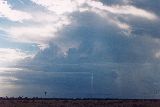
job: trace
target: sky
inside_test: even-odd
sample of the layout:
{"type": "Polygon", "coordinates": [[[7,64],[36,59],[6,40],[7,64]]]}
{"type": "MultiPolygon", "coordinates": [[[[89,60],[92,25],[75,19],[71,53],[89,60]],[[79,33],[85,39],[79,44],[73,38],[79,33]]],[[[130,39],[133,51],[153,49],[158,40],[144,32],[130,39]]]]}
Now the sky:
{"type": "Polygon", "coordinates": [[[160,0],[78,0],[0,0],[0,85],[4,87],[0,87],[0,96],[17,96],[21,95],[31,97],[36,96],[45,97],[43,93],[45,91],[49,92],[47,97],[56,97],[71,98],[75,97],[82,98],[88,98],[92,97],[97,98],[160,98],[160,83],[159,79],[160,75],[160,70],[159,66],[160,60],[160,4],[160,0]]]}

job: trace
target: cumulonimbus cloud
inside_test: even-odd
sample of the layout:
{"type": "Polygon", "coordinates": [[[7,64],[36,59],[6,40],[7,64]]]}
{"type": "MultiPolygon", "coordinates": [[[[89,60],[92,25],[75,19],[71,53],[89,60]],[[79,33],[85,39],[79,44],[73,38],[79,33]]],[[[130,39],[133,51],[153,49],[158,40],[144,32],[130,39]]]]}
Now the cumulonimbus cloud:
{"type": "MultiPolygon", "coordinates": [[[[15,12],[7,2],[3,2],[1,5],[7,6],[4,8],[9,8],[8,11],[3,11],[3,16],[12,21],[24,21],[19,25],[12,25],[7,28],[2,28],[2,30],[6,32],[7,36],[12,40],[17,42],[30,43],[34,43],[42,49],[46,49],[51,42],[55,42],[55,44],[59,46],[65,57],[71,53],[72,55],[77,53],[79,58],[88,57],[90,51],[92,52],[93,47],[102,47],[108,45],[104,43],[98,43],[103,39],[99,39],[104,36],[113,36],[114,41],[124,42],[121,37],[123,35],[132,35],[132,23],[128,22],[133,19],[136,20],[142,19],[153,22],[159,18],[153,13],[148,11],[141,8],[136,7],[130,4],[121,5],[115,4],[117,5],[109,5],[97,0],[98,1],[92,0],[74,0],[76,1],[68,0],[58,0],[54,1],[50,0],[31,0],[31,2],[39,6],[35,12],[25,13],[25,15],[21,14],[21,19],[15,18],[11,15],[15,12]],[[85,42],[87,42],[91,49],[91,50],[85,48],[85,42]],[[43,9],[47,12],[39,12],[38,9],[43,9]],[[70,39],[70,35],[73,36],[73,34],[78,36],[71,38],[70,39]],[[84,14],[92,14],[93,17],[88,16],[84,14]],[[85,17],[83,21],[78,19],[82,17],[85,17]],[[89,33],[90,37],[83,36],[88,33],[89,33]],[[84,21],[89,17],[91,18],[89,21],[84,21]],[[87,22],[88,22],[93,26],[86,25],[87,22]],[[115,38],[116,34],[120,36],[120,39],[118,40],[119,36],[115,38]],[[71,32],[71,35],[67,34],[67,31],[71,32]],[[100,23],[95,23],[98,19],[100,23]],[[69,31],[72,29],[78,31],[69,31]],[[90,41],[84,40],[88,38],[90,41]],[[83,28],[79,26],[86,26],[83,28]],[[90,33],[94,31],[96,33],[90,33]],[[66,32],[64,36],[63,32],[66,32]],[[74,47],[76,49],[70,49],[74,47]],[[6,16],[10,14],[11,16],[6,16]],[[28,17],[24,17],[27,15],[28,17]],[[79,40],[76,39],[79,38],[79,40]],[[108,28],[113,28],[111,29],[108,28]]],[[[105,48],[103,48],[100,53],[108,54],[105,48]]],[[[118,51],[115,51],[115,56],[113,55],[114,58],[117,55],[118,51]]],[[[117,49],[121,47],[111,47],[117,49]]],[[[124,54],[128,54],[130,52],[124,52],[124,54]]],[[[95,53],[94,57],[99,53],[95,53]]],[[[17,11],[21,12],[22,11],[16,10],[17,11]]],[[[123,58],[120,59],[123,60],[123,58]]],[[[133,53],[136,54],[138,53],[133,53]]]]}

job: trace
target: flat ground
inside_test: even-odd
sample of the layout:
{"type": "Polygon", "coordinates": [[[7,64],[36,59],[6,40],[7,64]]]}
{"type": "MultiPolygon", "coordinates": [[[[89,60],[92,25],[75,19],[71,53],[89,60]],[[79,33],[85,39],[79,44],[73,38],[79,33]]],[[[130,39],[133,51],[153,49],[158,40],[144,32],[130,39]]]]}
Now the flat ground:
{"type": "Polygon", "coordinates": [[[18,99],[11,99],[7,98],[9,99],[1,99],[0,102],[0,107],[160,107],[160,100],[113,100],[95,99],[63,99],[22,99],[24,98],[18,99]]]}

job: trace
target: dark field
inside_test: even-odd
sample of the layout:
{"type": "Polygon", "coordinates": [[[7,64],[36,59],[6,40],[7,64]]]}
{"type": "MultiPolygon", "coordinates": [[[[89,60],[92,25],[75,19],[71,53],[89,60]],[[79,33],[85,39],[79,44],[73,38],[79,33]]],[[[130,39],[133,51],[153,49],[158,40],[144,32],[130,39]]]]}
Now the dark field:
{"type": "Polygon", "coordinates": [[[1,99],[0,102],[0,107],[160,107],[160,100],[115,100],[97,99],[65,99],[33,99],[25,99],[23,98],[19,99],[15,98],[13,99],[7,98],[9,99],[1,99]]]}

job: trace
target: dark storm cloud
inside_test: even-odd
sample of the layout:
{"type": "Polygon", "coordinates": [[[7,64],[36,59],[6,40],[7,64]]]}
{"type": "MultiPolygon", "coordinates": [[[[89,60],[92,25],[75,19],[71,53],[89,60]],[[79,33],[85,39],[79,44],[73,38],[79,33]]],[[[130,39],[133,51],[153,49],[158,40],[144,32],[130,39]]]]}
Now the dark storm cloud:
{"type": "MultiPolygon", "coordinates": [[[[28,83],[37,84],[45,84],[50,85],[55,92],[52,92],[55,94],[61,92],[65,94],[65,92],[71,90],[76,93],[69,94],[73,97],[74,95],[79,97],[82,95],[89,97],[91,93],[87,92],[91,90],[91,73],[95,74],[94,75],[94,93],[92,93],[94,97],[100,97],[131,98],[156,98],[160,95],[154,95],[154,91],[160,89],[158,80],[159,78],[159,54],[157,58],[156,54],[160,52],[160,44],[159,39],[160,35],[159,28],[159,20],[149,21],[145,19],[132,16],[128,16],[122,15],[116,16],[120,21],[128,24],[131,28],[131,32],[128,33],[127,30],[122,29],[112,23],[110,19],[102,17],[97,14],[92,12],[88,12],[82,13],[77,12],[77,13],[72,14],[73,21],[72,25],[65,27],[62,31],[58,32],[57,37],[50,41],[49,47],[43,50],[39,51],[33,59],[29,59],[24,65],[35,72],[38,71],[44,71],[39,77],[33,76],[26,76],[31,78],[32,81],[24,76],[24,81],[22,81],[18,84],[24,84],[28,83]],[[50,74],[54,73],[58,72],[59,74],[52,78],[50,74]],[[66,73],[71,73],[71,76],[67,77],[66,73]],[[49,74],[47,76],[45,72],[49,74]]],[[[120,1],[109,1],[115,4],[126,5],[126,0],[120,3],[120,1]]],[[[150,6],[149,10],[157,13],[152,6],[148,4],[150,6]]],[[[142,3],[140,8],[145,8],[142,3]]],[[[139,6],[132,1],[134,5],[139,6]]],[[[22,79],[20,75],[18,78],[22,79]]],[[[150,1],[146,1],[146,4],[150,1]]],[[[152,4],[156,6],[158,4],[152,4]]],[[[66,96],[70,96],[67,93],[66,96]]],[[[140,1],[136,1],[137,3],[140,1]]]]}
{"type": "Polygon", "coordinates": [[[159,12],[160,4],[159,6],[160,2],[159,0],[150,1],[152,0],[132,0],[132,5],[135,5],[137,7],[142,8],[149,11],[153,12],[160,16],[160,10],[159,12]]]}
{"type": "Polygon", "coordinates": [[[131,25],[133,22],[133,30],[129,37],[128,37],[122,33],[126,31],[119,28],[108,21],[104,18],[102,18],[95,14],[86,12],[87,13],[76,14],[75,17],[75,23],[71,26],[69,26],[65,28],[60,32],[59,33],[59,37],[50,43],[50,47],[45,49],[41,51],[35,56],[34,61],[41,62],[41,61],[47,63],[51,64],[59,63],[63,64],[64,63],[93,63],[116,62],[132,62],[139,63],[150,62],[154,62],[159,60],[155,58],[155,54],[156,50],[158,53],[160,44],[154,39],[154,37],[158,37],[159,32],[156,23],[152,25],[155,28],[150,28],[150,22],[145,21],[141,22],[137,20],[137,22],[133,21],[129,21],[131,25]],[[66,50],[65,56],[63,52],[64,48],[66,50]]]}

